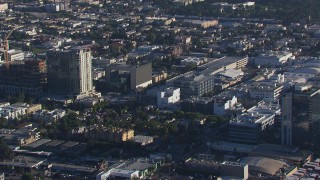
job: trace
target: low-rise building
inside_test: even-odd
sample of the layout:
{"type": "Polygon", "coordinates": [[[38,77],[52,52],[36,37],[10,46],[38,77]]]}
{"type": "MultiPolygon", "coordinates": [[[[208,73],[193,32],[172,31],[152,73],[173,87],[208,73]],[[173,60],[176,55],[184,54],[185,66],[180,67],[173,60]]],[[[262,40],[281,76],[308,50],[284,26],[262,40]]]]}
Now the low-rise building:
{"type": "Polygon", "coordinates": [[[230,153],[239,153],[246,154],[252,151],[252,150],[255,146],[256,145],[242,144],[238,143],[234,143],[223,141],[216,141],[212,143],[211,142],[207,142],[207,145],[213,149],[218,151],[230,153]]]}
{"type": "Polygon", "coordinates": [[[202,28],[206,28],[218,25],[219,23],[219,21],[217,20],[186,20],[183,22],[189,23],[198,27],[202,28]]]}
{"type": "Polygon", "coordinates": [[[309,151],[304,150],[300,150],[298,147],[294,146],[289,146],[274,144],[260,144],[256,146],[255,147],[249,154],[250,157],[265,157],[275,159],[282,159],[294,164],[299,165],[301,165],[311,160],[313,153],[309,151]]]}
{"type": "Polygon", "coordinates": [[[17,168],[23,169],[28,171],[36,169],[40,167],[40,165],[46,161],[46,159],[41,158],[37,158],[30,156],[17,156],[11,161],[4,161],[0,162],[0,166],[4,167],[17,168]]]}
{"type": "Polygon", "coordinates": [[[130,179],[128,180],[139,179],[145,177],[153,172],[157,169],[164,164],[164,158],[149,159],[147,158],[140,158],[138,159],[133,159],[120,163],[109,169],[108,171],[99,173],[96,177],[96,180],[118,179],[130,179]]]}
{"type": "Polygon", "coordinates": [[[272,51],[267,53],[259,55],[259,56],[254,58],[255,65],[260,66],[280,66],[287,62],[289,59],[293,57],[293,55],[291,52],[277,51],[272,51]]]}
{"type": "Polygon", "coordinates": [[[153,71],[152,78],[152,82],[153,84],[167,79],[168,77],[168,73],[163,71],[159,73],[154,73],[153,71]]]}
{"type": "Polygon", "coordinates": [[[39,110],[34,112],[32,116],[34,120],[39,121],[43,121],[49,123],[58,121],[58,120],[66,115],[66,111],[61,109],[56,109],[51,111],[47,110],[39,110]]]}
{"type": "Polygon", "coordinates": [[[223,99],[225,98],[217,99],[219,98],[214,99],[214,105],[213,110],[214,108],[214,113],[215,115],[219,115],[221,116],[225,115],[227,110],[231,109],[236,106],[237,102],[237,98],[238,97],[234,96],[230,99],[223,99]]]}
{"type": "Polygon", "coordinates": [[[280,108],[279,103],[273,102],[266,102],[262,101],[257,105],[247,110],[247,112],[240,115],[231,119],[229,123],[229,140],[233,142],[246,143],[252,144],[257,143],[259,139],[261,134],[266,130],[268,126],[272,126],[274,124],[276,115],[280,116],[280,108]]]}
{"type": "Polygon", "coordinates": [[[249,177],[249,172],[248,165],[246,164],[235,162],[231,162],[227,161],[220,163],[222,162],[216,162],[212,160],[208,159],[198,158],[188,158],[184,163],[184,167],[189,170],[194,172],[195,171],[201,173],[216,173],[220,175],[221,176],[225,176],[234,177],[231,179],[240,179],[247,180],[249,177]]]}
{"type": "Polygon", "coordinates": [[[94,125],[89,127],[88,126],[86,133],[87,133],[87,137],[92,141],[108,141],[121,142],[125,142],[131,140],[134,136],[134,130],[132,129],[124,129],[120,128],[108,127],[94,125]]]}
{"type": "Polygon", "coordinates": [[[37,111],[42,109],[42,105],[40,104],[32,104],[30,105],[29,105],[27,110],[27,114],[31,114],[37,111]]]}
{"type": "Polygon", "coordinates": [[[197,66],[205,63],[206,61],[207,63],[207,59],[206,58],[192,57],[187,57],[181,60],[181,64],[186,66],[188,65],[192,65],[197,66]]]}
{"type": "Polygon", "coordinates": [[[0,117],[7,118],[5,119],[11,120],[16,119],[18,120],[23,116],[27,114],[28,108],[29,105],[25,103],[16,103],[14,104],[0,107],[0,117]]]}
{"type": "Polygon", "coordinates": [[[150,144],[154,142],[154,138],[151,136],[136,135],[132,140],[137,143],[141,145],[142,146],[144,146],[150,144]]]}
{"type": "Polygon", "coordinates": [[[296,168],[295,171],[289,174],[287,174],[286,179],[289,180],[297,180],[295,179],[303,180],[314,179],[318,179],[320,176],[320,159],[316,159],[309,162],[307,162],[300,168],[296,168]]]}
{"type": "Polygon", "coordinates": [[[24,59],[24,54],[21,50],[17,50],[13,49],[12,50],[8,50],[8,57],[9,61],[20,61],[24,59]]]}
{"type": "Polygon", "coordinates": [[[267,178],[271,176],[280,177],[284,175],[282,174],[287,174],[291,173],[295,166],[283,160],[280,160],[263,157],[246,157],[240,160],[241,163],[248,164],[249,168],[250,178],[254,179],[255,178],[261,177],[263,178],[267,178]]]}
{"type": "Polygon", "coordinates": [[[249,89],[249,93],[251,98],[253,98],[263,100],[274,100],[279,99],[280,96],[284,87],[283,85],[274,83],[267,83],[269,82],[263,83],[261,83],[257,82],[259,83],[254,83],[249,89]]]}
{"type": "Polygon", "coordinates": [[[170,87],[163,90],[157,92],[156,97],[157,95],[157,106],[160,108],[168,107],[172,107],[175,104],[180,101],[180,88],[176,88],[170,87]]]}
{"type": "Polygon", "coordinates": [[[8,8],[8,3],[0,3],[0,12],[3,11],[7,10],[8,8]]]}
{"type": "Polygon", "coordinates": [[[5,139],[6,144],[10,145],[19,146],[24,146],[34,142],[40,139],[40,132],[37,131],[37,128],[32,127],[32,125],[28,125],[20,129],[0,129],[0,137],[5,139]]]}
{"type": "Polygon", "coordinates": [[[101,102],[105,101],[104,100],[101,96],[101,93],[95,93],[98,95],[95,97],[86,97],[80,98],[76,100],[75,101],[74,103],[82,105],[86,107],[92,107],[98,103],[101,102]]]}

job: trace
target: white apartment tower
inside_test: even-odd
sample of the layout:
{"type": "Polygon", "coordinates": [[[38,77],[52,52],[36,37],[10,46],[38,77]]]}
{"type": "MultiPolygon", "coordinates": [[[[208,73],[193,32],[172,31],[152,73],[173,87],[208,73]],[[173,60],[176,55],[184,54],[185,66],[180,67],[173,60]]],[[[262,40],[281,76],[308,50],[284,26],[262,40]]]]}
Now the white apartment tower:
{"type": "Polygon", "coordinates": [[[93,91],[92,72],[92,59],[91,52],[90,48],[84,47],[75,48],[64,50],[53,50],[47,52],[48,80],[48,89],[49,93],[65,95],[71,97],[76,97],[89,95],[93,91]]]}

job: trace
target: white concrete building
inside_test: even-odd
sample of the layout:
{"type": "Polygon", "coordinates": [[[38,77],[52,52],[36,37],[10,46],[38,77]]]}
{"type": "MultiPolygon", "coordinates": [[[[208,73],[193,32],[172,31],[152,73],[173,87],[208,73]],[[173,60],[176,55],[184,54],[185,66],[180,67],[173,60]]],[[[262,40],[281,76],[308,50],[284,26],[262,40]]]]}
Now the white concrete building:
{"type": "Polygon", "coordinates": [[[0,117],[6,118],[6,119],[10,120],[17,119],[21,118],[22,116],[27,114],[28,106],[26,103],[14,103],[16,104],[10,105],[6,104],[2,106],[0,106],[0,117]]]}
{"type": "Polygon", "coordinates": [[[270,52],[263,54],[259,55],[259,56],[254,58],[255,65],[260,66],[280,66],[287,62],[289,58],[293,58],[293,54],[291,52],[279,51],[270,51],[270,52]]]}
{"type": "Polygon", "coordinates": [[[0,12],[2,12],[8,9],[8,3],[0,3],[0,12]]]}
{"type": "Polygon", "coordinates": [[[303,78],[307,80],[311,78],[316,76],[316,75],[320,74],[320,68],[318,67],[300,67],[302,68],[298,68],[291,70],[293,71],[285,72],[284,73],[284,77],[285,81],[294,81],[294,80],[303,78]]]}
{"type": "Polygon", "coordinates": [[[137,143],[141,145],[142,146],[146,146],[144,145],[150,144],[154,142],[154,138],[151,136],[136,135],[132,140],[137,143]]]}
{"type": "Polygon", "coordinates": [[[8,56],[9,54],[8,58],[9,56],[9,61],[14,61],[18,60],[16,61],[24,60],[25,57],[23,52],[20,50],[10,49],[12,50],[8,50],[8,56]]]}
{"type": "Polygon", "coordinates": [[[273,83],[254,83],[249,90],[250,97],[253,98],[264,100],[275,100],[279,98],[284,87],[284,86],[279,84],[273,83]]]}
{"type": "Polygon", "coordinates": [[[176,88],[170,87],[163,90],[159,91],[156,93],[157,101],[157,106],[160,108],[166,107],[170,107],[171,106],[179,101],[180,101],[180,88],[176,88]]]}
{"type": "Polygon", "coordinates": [[[229,139],[231,142],[248,143],[256,143],[259,139],[261,132],[266,130],[268,126],[272,126],[274,123],[276,115],[280,115],[280,106],[278,101],[268,101],[270,102],[261,101],[255,106],[247,110],[247,112],[240,115],[236,117],[231,119],[229,123],[229,139]]]}
{"type": "Polygon", "coordinates": [[[237,103],[237,98],[238,97],[234,96],[230,99],[215,99],[214,102],[214,113],[215,115],[219,115],[222,116],[226,114],[226,110],[233,108],[237,103]]]}
{"type": "Polygon", "coordinates": [[[33,116],[33,119],[39,121],[41,120],[47,122],[54,122],[63,117],[66,115],[66,111],[61,109],[57,109],[52,111],[45,110],[41,110],[34,112],[32,116],[33,116]]]}
{"type": "Polygon", "coordinates": [[[181,62],[182,65],[195,65],[197,66],[205,63],[206,61],[207,63],[207,59],[205,58],[191,57],[187,57],[181,60],[181,62]]]}
{"type": "Polygon", "coordinates": [[[157,169],[164,164],[164,158],[152,159],[144,158],[140,158],[138,159],[131,159],[114,165],[108,170],[100,173],[96,176],[96,180],[118,179],[130,179],[128,180],[137,179],[141,179],[149,175],[155,171],[157,169]]]}

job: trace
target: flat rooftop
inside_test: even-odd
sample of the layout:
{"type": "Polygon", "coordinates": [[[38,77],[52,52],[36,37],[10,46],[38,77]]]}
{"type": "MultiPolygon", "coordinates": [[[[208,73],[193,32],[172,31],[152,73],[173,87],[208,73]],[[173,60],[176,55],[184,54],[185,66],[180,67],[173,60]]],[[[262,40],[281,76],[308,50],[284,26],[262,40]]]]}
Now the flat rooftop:
{"type": "Polygon", "coordinates": [[[67,164],[54,163],[53,165],[52,163],[52,169],[67,171],[77,172],[90,173],[91,173],[97,170],[98,169],[94,168],[83,166],[67,164]]]}
{"type": "Polygon", "coordinates": [[[153,163],[149,161],[147,160],[149,159],[141,159],[143,158],[139,159],[129,160],[124,163],[125,164],[117,168],[131,171],[136,170],[143,170],[147,169],[152,166],[153,166],[153,163]]]}
{"type": "Polygon", "coordinates": [[[297,147],[293,147],[285,146],[274,144],[259,144],[251,151],[251,155],[249,156],[259,154],[260,156],[267,157],[275,157],[289,160],[290,161],[302,161],[302,162],[308,158],[308,156],[312,155],[312,152],[308,151],[302,151],[297,147]]]}
{"type": "Polygon", "coordinates": [[[43,163],[46,159],[37,158],[29,156],[17,156],[11,161],[4,161],[0,162],[0,166],[11,166],[16,167],[31,168],[35,167],[43,163]]]}
{"type": "Polygon", "coordinates": [[[55,147],[63,143],[65,143],[65,141],[59,140],[52,140],[52,141],[47,143],[47,144],[44,145],[47,146],[51,146],[55,147]]]}
{"type": "Polygon", "coordinates": [[[205,64],[204,64],[200,66],[198,66],[198,68],[203,70],[208,69],[218,69],[222,67],[226,66],[241,60],[245,59],[247,57],[225,57],[227,56],[217,59],[214,59],[205,64]]]}
{"type": "Polygon", "coordinates": [[[40,139],[36,141],[25,146],[25,147],[30,148],[36,148],[42,145],[51,141],[50,139],[40,139]]]}
{"type": "Polygon", "coordinates": [[[69,141],[68,141],[63,144],[61,144],[61,147],[65,147],[69,148],[74,146],[80,143],[77,142],[69,141]]]}

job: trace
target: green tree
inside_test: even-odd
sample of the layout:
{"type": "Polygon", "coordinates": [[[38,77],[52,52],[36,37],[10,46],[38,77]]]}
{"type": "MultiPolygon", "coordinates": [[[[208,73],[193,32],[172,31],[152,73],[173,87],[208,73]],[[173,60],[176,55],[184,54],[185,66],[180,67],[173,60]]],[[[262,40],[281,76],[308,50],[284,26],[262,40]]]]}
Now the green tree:
{"type": "Polygon", "coordinates": [[[151,43],[155,42],[155,41],[157,37],[155,33],[151,32],[150,32],[147,37],[147,40],[151,42],[151,43]]]}
{"type": "Polygon", "coordinates": [[[34,178],[32,174],[30,173],[26,173],[22,175],[21,179],[24,180],[33,180],[34,178]]]}
{"type": "Polygon", "coordinates": [[[6,118],[0,117],[0,128],[3,128],[7,126],[8,124],[8,120],[6,118]]]}
{"type": "Polygon", "coordinates": [[[5,139],[0,139],[0,159],[3,160],[10,160],[14,158],[14,153],[13,153],[12,149],[9,148],[6,144],[4,140],[5,139]]]}

